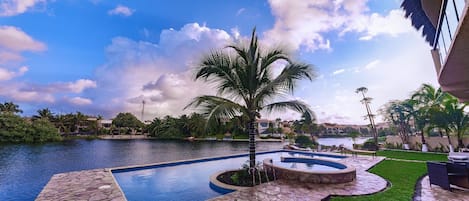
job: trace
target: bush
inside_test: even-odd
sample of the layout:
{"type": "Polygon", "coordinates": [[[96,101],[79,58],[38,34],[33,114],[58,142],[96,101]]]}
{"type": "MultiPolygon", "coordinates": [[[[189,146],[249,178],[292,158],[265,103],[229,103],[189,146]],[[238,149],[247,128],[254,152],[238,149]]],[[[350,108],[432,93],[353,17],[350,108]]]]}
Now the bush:
{"type": "Polygon", "coordinates": [[[372,141],[367,141],[363,144],[363,148],[367,150],[377,150],[377,145],[372,141]]]}
{"type": "Polygon", "coordinates": [[[317,143],[315,141],[311,140],[311,138],[307,136],[301,135],[297,136],[297,137],[295,141],[295,143],[302,147],[311,147],[312,145],[316,145],[317,143]]]}

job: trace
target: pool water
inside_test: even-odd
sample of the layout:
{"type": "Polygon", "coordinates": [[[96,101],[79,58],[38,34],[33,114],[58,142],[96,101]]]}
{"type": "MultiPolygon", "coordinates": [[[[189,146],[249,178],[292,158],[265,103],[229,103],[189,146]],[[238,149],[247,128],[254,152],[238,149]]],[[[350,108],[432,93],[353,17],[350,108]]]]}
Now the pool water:
{"type": "MultiPolygon", "coordinates": [[[[189,200],[193,201],[200,200],[204,200],[223,195],[215,191],[210,188],[210,184],[209,177],[213,174],[220,171],[231,169],[238,169],[248,161],[248,155],[244,154],[233,157],[227,157],[191,162],[168,164],[138,168],[134,168],[119,170],[114,170],[113,174],[126,197],[129,201],[146,200],[176,200],[180,201],[189,200]]],[[[303,157],[318,157],[311,154],[304,154],[297,152],[277,151],[273,152],[260,153],[256,155],[256,160],[261,161],[267,158],[272,158],[277,161],[282,157],[302,156],[303,157]]]]}

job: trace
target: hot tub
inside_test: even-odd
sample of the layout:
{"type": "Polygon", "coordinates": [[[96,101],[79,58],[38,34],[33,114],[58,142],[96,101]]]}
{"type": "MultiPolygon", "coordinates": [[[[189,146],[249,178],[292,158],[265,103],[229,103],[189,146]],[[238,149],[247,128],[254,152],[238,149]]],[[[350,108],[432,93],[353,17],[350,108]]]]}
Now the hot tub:
{"type": "Polygon", "coordinates": [[[330,184],[345,183],[353,181],[356,179],[356,169],[339,162],[330,160],[318,159],[299,157],[281,157],[280,161],[275,161],[269,158],[264,160],[263,163],[265,169],[274,173],[277,179],[294,180],[301,182],[325,184],[330,184]]]}

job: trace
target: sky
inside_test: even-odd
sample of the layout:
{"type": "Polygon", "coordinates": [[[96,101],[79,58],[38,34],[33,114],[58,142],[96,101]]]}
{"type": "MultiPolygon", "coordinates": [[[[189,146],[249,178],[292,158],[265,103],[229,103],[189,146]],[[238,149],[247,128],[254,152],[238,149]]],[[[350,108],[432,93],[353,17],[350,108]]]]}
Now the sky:
{"type": "MultiPolygon", "coordinates": [[[[300,81],[294,94],[287,94],[280,99],[296,99],[306,102],[316,114],[319,123],[367,124],[365,107],[360,102],[361,96],[355,93],[355,88],[368,87],[367,96],[374,98],[371,107],[374,113],[390,100],[405,99],[424,82],[439,87],[430,52],[430,47],[424,40],[419,30],[415,30],[408,19],[404,18],[400,0],[303,0],[299,1],[279,0],[227,0],[223,1],[211,0],[192,1],[178,0],[167,1],[159,0],[132,1],[126,0],[0,0],[0,102],[12,101],[20,106],[26,116],[35,114],[38,109],[48,108],[57,115],[79,111],[91,115],[100,115],[110,119],[120,112],[131,112],[141,119],[142,101],[145,100],[144,121],[168,115],[177,116],[194,112],[183,108],[196,96],[215,93],[213,85],[194,80],[194,70],[203,55],[231,44],[246,41],[255,26],[263,48],[281,47],[287,49],[296,61],[313,64],[317,77],[312,81],[300,81]]],[[[262,118],[292,120],[301,116],[292,111],[282,113],[262,114],[262,118]]],[[[276,66],[277,73],[282,66],[276,66]]],[[[377,122],[383,121],[378,115],[377,122]]]]}

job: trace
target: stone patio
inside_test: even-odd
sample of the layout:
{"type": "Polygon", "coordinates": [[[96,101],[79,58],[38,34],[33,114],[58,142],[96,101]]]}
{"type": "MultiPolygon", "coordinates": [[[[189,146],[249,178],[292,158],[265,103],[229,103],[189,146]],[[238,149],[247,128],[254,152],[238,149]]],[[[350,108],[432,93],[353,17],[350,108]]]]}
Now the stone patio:
{"type": "Polygon", "coordinates": [[[58,174],[54,175],[35,200],[38,201],[56,201],[63,200],[86,201],[96,201],[100,200],[113,201],[124,201],[126,200],[122,192],[114,180],[110,171],[103,169],[97,169],[93,170],[79,171],[58,174]]]}
{"type": "Polygon", "coordinates": [[[421,184],[421,194],[416,196],[413,201],[444,201],[469,201],[469,191],[464,191],[456,189],[453,189],[453,191],[448,191],[443,189],[436,185],[432,185],[430,188],[429,178],[430,177],[426,176],[421,180],[420,186],[421,184]]]}

